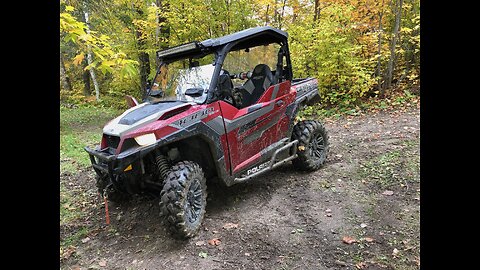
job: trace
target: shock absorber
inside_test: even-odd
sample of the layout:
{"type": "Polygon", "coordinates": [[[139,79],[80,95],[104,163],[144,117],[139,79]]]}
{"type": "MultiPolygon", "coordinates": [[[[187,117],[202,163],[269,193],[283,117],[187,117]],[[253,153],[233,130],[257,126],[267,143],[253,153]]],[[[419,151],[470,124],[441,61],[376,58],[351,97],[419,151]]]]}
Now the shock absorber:
{"type": "Polygon", "coordinates": [[[159,153],[156,157],[156,165],[157,173],[160,177],[162,182],[165,180],[170,169],[170,165],[167,159],[164,155],[160,154],[159,153]]]}

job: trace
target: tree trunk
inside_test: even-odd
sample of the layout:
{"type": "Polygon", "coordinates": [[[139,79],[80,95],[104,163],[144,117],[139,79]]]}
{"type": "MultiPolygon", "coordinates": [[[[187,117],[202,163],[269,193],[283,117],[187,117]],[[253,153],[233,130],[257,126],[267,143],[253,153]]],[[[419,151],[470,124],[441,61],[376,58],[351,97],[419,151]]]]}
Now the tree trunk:
{"type": "MultiPolygon", "coordinates": [[[[161,50],[168,48],[168,41],[170,38],[170,29],[167,25],[163,25],[167,22],[167,19],[162,13],[167,11],[168,7],[168,3],[164,4],[163,5],[162,0],[156,0],[156,4],[159,9],[157,16],[158,24],[159,24],[156,30],[157,40],[157,44],[156,42],[157,47],[161,50]]],[[[157,57],[155,55],[155,61],[157,67],[160,64],[157,57]]]]}
{"type": "MultiPolygon", "coordinates": [[[[170,27],[167,25],[163,25],[158,28],[160,35],[164,37],[167,41],[164,43],[160,43],[160,48],[164,49],[168,48],[168,41],[170,37],[170,27]]],[[[169,4],[168,3],[162,4],[161,0],[157,0],[157,4],[160,9],[160,12],[167,12],[169,8],[169,4]]],[[[161,23],[165,23],[167,22],[167,18],[159,13],[158,20],[159,24],[161,23]]]]}
{"type": "MultiPolygon", "coordinates": [[[[99,86],[97,81],[95,72],[92,66],[89,70],[90,75],[94,86],[96,98],[97,101],[101,100],[100,99],[100,93],[99,86]]],[[[90,35],[90,28],[88,10],[84,1],[84,12],[86,28],[86,33],[90,35]]],[[[91,51],[91,47],[89,46],[88,45],[87,60],[89,66],[93,61],[92,53],[91,51]]]]}
{"type": "Polygon", "coordinates": [[[318,18],[319,20],[320,10],[320,6],[319,8],[320,2],[319,0],[315,0],[314,5],[314,19],[312,20],[317,21],[318,18]]]}
{"type": "Polygon", "coordinates": [[[381,61],[382,37],[383,30],[382,27],[382,20],[384,11],[383,10],[384,4],[384,0],[382,0],[382,4],[381,9],[379,15],[379,23],[378,32],[379,30],[378,39],[378,59],[376,71],[377,81],[377,85],[379,93],[384,94],[381,80],[382,76],[381,71],[381,61]]]}
{"type": "Polygon", "coordinates": [[[286,0],[283,0],[282,10],[279,22],[279,29],[281,29],[282,28],[282,24],[284,16],[284,12],[286,4],[286,0]]]}
{"type": "Polygon", "coordinates": [[[64,63],[63,56],[62,52],[60,50],[60,76],[62,83],[63,89],[64,89],[68,91],[72,91],[72,87],[71,84],[70,79],[66,71],[64,63]]]}
{"type": "MultiPolygon", "coordinates": [[[[142,99],[146,99],[147,89],[147,80],[150,73],[150,63],[149,56],[147,52],[145,52],[146,46],[146,39],[142,35],[141,29],[136,29],[135,32],[136,36],[137,48],[139,52],[138,54],[139,60],[140,74],[140,88],[142,99]]],[[[133,5],[134,11],[141,17],[144,13],[140,6],[133,5]]]]}
{"type": "Polygon", "coordinates": [[[90,96],[91,94],[90,78],[90,74],[88,70],[85,70],[85,68],[87,65],[87,63],[83,61],[83,72],[82,77],[84,85],[83,92],[84,96],[90,96]]]}
{"type": "Polygon", "coordinates": [[[269,25],[268,24],[268,16],[269,6],[271,5],[267,4],[267,6],[265,14],[265,26],[269,25]]]}
{"type": "Polygon", "coordinates": [[[391,86],[394,68],[395,54],[395,49],[397,41],[400,28],[400,24],[402,11],[403,0],[397,0],[396,5],[395,24],[393,32],[394,36],[391,44],[390,51],[391,52],[389,61],[388,66],[386,81],[386,87],[388,90],[391,86]]]}

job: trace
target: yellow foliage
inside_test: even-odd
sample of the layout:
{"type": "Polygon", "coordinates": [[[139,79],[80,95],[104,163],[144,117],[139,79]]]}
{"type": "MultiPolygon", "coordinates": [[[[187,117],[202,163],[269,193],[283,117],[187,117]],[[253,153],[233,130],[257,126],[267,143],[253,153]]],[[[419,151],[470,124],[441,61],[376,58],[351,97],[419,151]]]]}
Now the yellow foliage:
{"type": "Polygon", "coordinates": [[[85,56],[84,57],[84,53],[79,53],[81,54],[76,55],[73,60],[74,61],[72,61],[74,65],[80,65],[82,61],[83,61],[85,56]]]}

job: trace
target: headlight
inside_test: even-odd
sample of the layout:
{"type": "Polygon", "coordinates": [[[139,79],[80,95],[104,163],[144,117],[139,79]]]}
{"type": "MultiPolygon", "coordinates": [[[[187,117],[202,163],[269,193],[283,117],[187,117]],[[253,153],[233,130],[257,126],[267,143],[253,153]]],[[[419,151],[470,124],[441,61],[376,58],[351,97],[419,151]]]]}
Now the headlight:
{"type": "Polygon", "coordinates": [[[148,133],[150,134],[146,134],[138,136],[134,138],[137,143],[141,146],[145,146],[153,144],[156,142],[156,138],[154,134],[152,133],[148,133]]]}

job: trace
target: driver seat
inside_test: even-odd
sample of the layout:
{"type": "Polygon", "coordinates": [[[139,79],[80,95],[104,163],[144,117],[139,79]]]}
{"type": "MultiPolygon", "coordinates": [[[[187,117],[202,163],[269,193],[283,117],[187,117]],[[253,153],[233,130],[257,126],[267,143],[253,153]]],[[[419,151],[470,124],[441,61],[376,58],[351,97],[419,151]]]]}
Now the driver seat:
{"type": "Polygon", "coordinates": [[[258,64],[254,69],[251,76],[247,82],[243,85],[242,94],[242,107],[246,107],[256,103],[263,93],[272,85],[273,81],[273,75],[269,66],[265,64],[258,64]]]}

